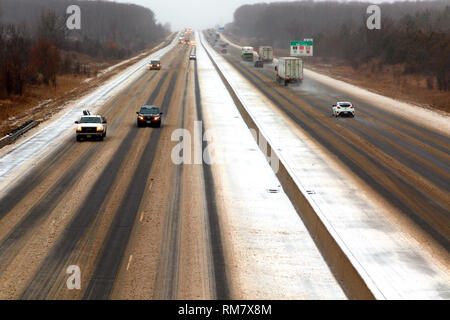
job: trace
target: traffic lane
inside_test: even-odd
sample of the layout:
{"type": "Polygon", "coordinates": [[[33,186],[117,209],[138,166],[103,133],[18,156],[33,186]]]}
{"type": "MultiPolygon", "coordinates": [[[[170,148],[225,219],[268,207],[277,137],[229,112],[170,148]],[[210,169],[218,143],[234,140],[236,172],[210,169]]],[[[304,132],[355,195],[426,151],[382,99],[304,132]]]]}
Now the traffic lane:
{"type": "MultiPolygon", "coordinates": [[[[331,105],[338,101],[351,101],[355,106],[356,114],[356,118],[345,123],[351,126],[354,122],[375,131],[386,138],[417,154],[426,161],[445,169],[447,176],[450,169],[449,163],[450,141],[449,137],[444,136],[438,132],[434,132],[426,128],[388,112],[356,97],[346,95],[324,85],[313,79],[305,78],[299,87],[293,86],[289,88],[303,98],[308,97],[314,98],[321,101],[321,103],[314,105],[326,115],[331,115],[331,105]],[[404,139],[396,139],[399,135],[404,139]]],[[[276,73],[270,68],[258,71],[267,76],[267,81],[272,81],[276,73]]]]}
{"type": "MultiPolygon", "coordinates": [[[[450,139],[439,134],[432,132],[425,128],[420,128],[423,132],[422,136],[440,139],[440,148],[435,148],[435,141],[427,141],[425,143],[416,137],[411,138],[411,134],[418,130],[418,126],[411,122],[389,114],[371,105],[362,104],[357,107],[357,119],[333,119],[342,130],[353,130],[358,137],[362,137],[373,144],[377,148],[382,150],[390,157],[398,160],[421,176],[419,180],[431,180],[432,186],[428,185],[425,190],[433,190],[439,194],[439,198],[446,199],[442,195],[448,191],[450,179],[450,157],[448,151],[450,139]],[[435,184],[440,190],[435,189],[435,184]],[[373,110],[377,114],[372,114],[373,110]],[[378,116],[383,114],[383,118],[378,116]]],[[[298,87],[293,86],[288,90],[278,89],[287,96],[294,93],[314,107],[314,111],[319,111],[314,115],[318,117],[321,110],[323,116],[321,120],[329,123],[330,108],[327,104],[328,101],[333,101],[326,87],[313,80],[305,79],[305,82],[314,83],[324,89],[320,93],[310,94],[303,89],[304,82],[298,87]]],[[[250,67],[248,69],[254,72],[258,71],[264,75],[262,80],[268,85],[278,88],[274,82],[275,72],[252,68],[247,62],[241,62],[241,65],[250,67]]],[[[238,59],[238,51],[234,49],[234,59],[238,59]]],[[[339,99],[352,99],[341,95],[339,99]]],[[[333,93],[333,89],[328,90],[333,93]]]]}
{"type": "Polygon", "coordinates": [[[321,113],[311,106],[312,97],[299,97],[291,90],[279,87],[256,71],[240,62],[237,57],[228,57],[228,61],[234,65],[238,70],[251,80],[254,85],[269,97],[296,122],[339,159],[350,171],[354,173],[397,208],[402,211],[425,231],[436,239],[444,248],[448,248],[448,227],[449,223],[448,206],[448,199],[444,196],[445,190],[441,190],[421,177],[422,171],[404,170],[408,168],[403,164],[399,167],[394,166],[382,149],[374,148],[370,141],[366,142],[346,127],[339,127],[337,123],[321,113]],[[349,139],[342,138],[349,135],[351,135],[349,139]]]}
{"type": "MultiPolygon", "coordinates": [[[[385,163],[391,163],[391,165],[397,167],[402,173],[411,177],[412,183],[417,185],[435,198],[437,203],[441,206],[449,206],[449,202],[446,196],[450,183],[450,168],[448,165],[450,159],[449,155],[430,148],[424,149],[424,145],[408,138],[408,137],[393,129],[384,125],[383,119],[369,120],[374,118],[362,116],[358,115],[356,119],[332,119],[331,125],[335,124],[338,129],[336,133],[344,139],[356,140],[361,139],[370,143],[371,150],[367,151],[376,154],[378,149],[383,151],[378,156],[385,163]],[[348,136],[347,131],[355,134],[348,136]]],[[[308,103],[312,108],[310,108],[311,113],[318,117],[320,116],[314,111],[326,105],[326,99],[322,97],[317,98],[302,94],[300,98],[308,103]]],[[[326,114],[321,119],[325,124],[328,120],[326,114]]],[[[287,90],[279,89],[282,92],[287,90]]]]}
{"type": "Polygon", "coordinates": [[[168,113],[157,151],[158,156],[155,160],[150,175],[150,180],[144,194],[144,200],[139,211],[139,219],[126,253],[124,261],[129,261],[121,269],[112,297],[122,299],[214,299],[216,295],[213,280],[206,214],[207,210],[204,188],[213,189],[206,185],[201,164],[175,164],[172,159],[172,152],[178,143],[177,136],[172,140],[172,133],[176,130],[185,128],[193,140],[196,115],[196,107],[194,93],[194,76],[193,63],[186,60],[186,74],[180,74],[171,108],[168,113]]]}
{"type": "MultiPolygon", "coordinates": [[[[364,119],[370,121],[372,120],[383,119],[377,122],[377,126],[383,123],[389,126],[391,130],[397,130],[408,136],[412,136],[426,146],[430,146],[448,155],[450,150],[450,141],[449,137],[444,135],[440,132],[436,132],[409,120],[389,112],[382,108],[372,104],[368,101],[362,101],[357,97],[347,95],[323,84],[316,80],[305,77],[302,83],[299,87],[291,86],[292,92],[297,93],[301,96],[308,96],[321,98],[325,98],[325,103],[318,108],[325,114],[331,114],[331,105],[340,100],[348,100],[353,102],[357,108],[357,114],[364,113],[369,116],[364,119]]],[[[268,84],[273,84],[276,73],[274,69],[275,65],[271,63],[265,65],[263,69],[259,68],[255,68],[255,70],[265,75],[268,84]]],[[[248,67],[253,69],[253,64],[249,62],[245,62],[240,59],[240,51],[233,47],[229,47],[230,56],[232,56],[244,66],[248,67]]]]}
{"type": "MultiPolygon", "coordinates": [[[[79,175],[87,168],[86,164],[95,154],[102,153],[105,144],[93,142],[76,143],[72,134],[64,143],[62,147],[57,149],[50,156],[48,161],[44,161],[38,166],[27,176],[23,178],[23,182],[14,187],[0,202],[0,206],[2,210],[2,215],[8,215],[2,221],[1,227],[8,228],[10,236],[17,240],[18,234],[11,230],[11,225],[17,224],[17,228],[24,232],[24,230],[29,229],[32,223],[30,219],[33,215],[33,213],[24,218],[25,213],[29,212],[33,205],[36,204],[36,215],[41,219],[45,207],[50,204],[54,205],[59,202],[56,200],[64,194],[63,186],[68,185],[72,185],[77,180],[75,175],[79,175]],[[61,172],[68,167],[70,167],[71,172],[65,172],[63,176],[61,172]],[[41,202],[36,203],[36,200],[42,200],[48,201],[47,205],[41,202]],[[33,196],[27,197],[30,192],[33,192],[33,196]],[[76,159],[77,163],[74,167],[72,167],[76,159]],[[19,224],[20,219],[24,220],[19,224]],[[55,184],[55,180],[59,181],[55,184]]],[[[102,113],[109,118],[111,124],[108,128],[108,139],[111,139],[117,127],[122,124],[124,110],[123,108],[119,115],[111,114],[110,110],[129,102],[130,96],[133,102],[138,94],[139,96],[156,74],[146,78],[141,87],[130,87],[123,94],[129,100],[118,99],[111,104],[109,109],[102,113]],[[127,97],[130,91],[132,95],[127,97]]],[[[0,235],[3,234],[0,230],[0,235]]]]}
{"type": "MultiPolygon", "coordinates": [[[[21,140],[9,148],[5,148],[8,153],[4,153],[0,160],[0,189],[8,188],[10,183],[13,183],[16,178],[26,173],[28,164],[39,161],[46,155],[46,151],[50,150],[56,145],[62,142],[77,116],[83,109],[93,106],[97,109],[97,106],[104,104],[114,96],[118,94],[129,84],[135,80],[138,76],[143,74],[148,58],[143,58],[122,72],[108,80],[96,90],[82,97],[68,108],[68,110],[63,110],[57,115],[55,120],[47,122],[42,126],[28,134],[29,137],[21,140]]],[[[154,56],[160,56],[174,47],[175,43],[173,40],[169,45],[153,53],[154,56]]]]}
{"type": "MultiPolygon", "coordinates": [[[[116,210],[111,210],[125,194],[124,190],[120,188],[130,176],[128,175],[137,163],[133,160],[139,153],[139,142],[144,140],[145,132],[137,129],[135,125],[136,117],[134,107],[130,107],[127,114],[129,125],[125,126],[128,130],[120,145],[95,183],[88,197],[82,202],[70,223],[52,250],[40,266],[32,280],[22,293],[21,298],[26,299],[37,297],[45,297],[60,296],[60,290],[64,294],[68,291],[65,285],[65,267],[72,264],[79,265],[84,271],[85,281],[84,289],[78,294],[83,294],[86,289],[90,289],[89,282],[91,273],[98,259],[92,257],[101,254],[102,258],[108,250],[103,250],[102,242],[110,232],[111,224],[115,216],[116,210]],[[90,250],[82,250],[87,244],[90,250]]],[[[161,97],[168,77],[167,73],[163,73],[150,96],[161,97]],[[165,84],[160,91],[161,84],[165,84]]],[[[105,279],[106,284],[111,284],[111,279],[105,279]]],[[[144,104],[145,97],[140,104],[144,104]]],[[[109,254],[114,254],[114,251],[109,254]]]]}
{"type": "MultiPolygon", "coordinates": [[[[355,103],[357,107],[357,114],[361,111],[366,112],[371,115],[371,119],[383,118],[383,122],[387,123],[393,128],[397,128],[409,135],[413,135],[417,140],[423,140],[426,144],[430,144],[446,153],[450,152],[449,141],[449,137],[443,135],[439,132],[435,132],[418,124],[388,112],[384,109],[372,104],[367,101],[362,101],[357,97],[347,95],[323,84],[311,78],[305,77],[303,81],[299,87],[293,86],[289,88],[294,92],[301,92],[313,97],[326,97],[328,102],[322,106],[322,111],[326,114],[331,114],[331,105],[340,100],[349,100],[355,103]]],[[[263,69],[255,68],[255,70],[267,76],[268,83],[274,82],[276,72],[274,69],[275,65],[271,63],[265,65],[263,69]]],[[[240,51],[231,47],[230,53],[238,62],[240,58],[240,51]]],[[[249,62],[240,61],[243,66],[253,68],[253,64],[249,62]]]]}
{"type": "MultiPolygon", "coordinates": [[[[359,137],[371,142],[377,148],[382,150],[389,156],[405,164],[406,167],[410,168],[421,175],[422,179],[429,180],[438,187],[447,192],[449,187],[450,169],[449,163],[450,157],[447,152],[446,154],[417,141],[412,140],[405,134],[392,127],[387,127],[385,122],[378,117],[371,117],[367,111],[362,112],[366,114],[360,115],[358,106],[357,119],[336,119],[330,120],[343,130],[352,130],[359,137]]],[[[302,94],[301,98],[305,100],[314,107],[313,111],[322,110],[322,121],[329,122],[330,109],[327,105],[327,101],[332,101],[321,95],[314,97],[309,95],[302,94]]],[[[269,85],[276,86],[273,82],[271,76],[260,79],[269,85]]],[[[291,93],[287,90],[283,92],[287,95],[291,93]]],[[[292,92],[298,90],[294,86],[292,92]]],[[[314,115],[319,117],[319,113],[314,115]]]]}
{"type": "MultiPolygon", "coordinates": [[[[375,130],[389,138],[389,134],[401,135],[405,138],[409,139],[416,145],[413,151],[421,153],[421,156],[426,157],[426,153],[435,153],[448,157],[450,150],[449,146],[450,139],[442,134],[435,132],[395,115],[389,113],[384,110],[359,99],[353,96],[349,96],[339,92],[334,91],[334,89],[327,87],[313,79],[305,78],[299,87],[294,86],[289,89],[303,97],[307,96],[318,99],[322,101],[318,109],[322,111],[324,115],[331,115],[331,105],[338,101],[350,101],[355,105],[356,115],[354,122],[358,123],[363,121],[363,125],[375,130]],[[310,88],[320,88],[320,90],[315,90],[310,88]]],[[[275,72],[271,70],[259,71],[267,76],[269,81],[275,76],[275,72]]],[[[448,162],[443,162],[428,156],[428,160],[433,162],[439,165],[448,167],[448,162]]],[[[409,143],[404,146],[409,146],[409,143]]],[[[397,142],[398,140],[392,139],[397,142]]]]}
{"type": "MultiPolygon", "coordinates": [[[[26,206],[19,202],[23,199],[41,183],[51,184],[52,180],[50,174],[59,174],[58,166],[66,162],[66,157],[77,158],[86,150],[86,143],[82,144],[76,143],[73,139],[73,135],[70,135],[62,144],[49,153],[49,155],[37,164],[35,163],[32,164],[32,169],[12,186],[7,191],[0,201],[0,220],[8,214],[15,207],[26,208],[26,206]]],[[[119,98],[128,95],[132,91],[136,93],[138,87],[131,85],[121,93],[119,97],[111,101],[107,108],[103,108],[102,114],[110,121],[108,128],[108,136],[111,136],[117,126],[121,124],[121,121],[115,121],[110,116],[110,112],[115,109],[118,105],[127,103],[127,101],[119,98]]],[[[160,75],[156,73],[151,74],[145,73],[137,79],[135,83],[142,82],[143,77],[147,85],[155,76],[160,75]]],[[[13,216],[17,218],[19,216],[16,212],[13,216]]],[[[167,59],[168,67],[170,67],[170,63],[167,59]]],[[[90,145],[89,149],[92,149],[92,145],[90,145]]],[[[41,190],[47,190],[45,187],[41,190]]],[[[96,142],[94,145],[99,146],[96,142]]]]}
{"type": "MultiPolygon", "coordinates": [[[[91,183],[104,168],[105,163],[111,158],[129,127],[125,125],[119,125],[127,122],[126,110],[131,111],[129,121],[135,122],[135,109],[137,104],[144,103],[154,87],[149,85],[156,74],[146,73],[139,85],[131,84],[131,90],[127,90],[111,104],[107,104],[103,109],[106,115],[110,116],[108,120],[112,125],[109,129],[107,137],[103,143],[91,142],[76,143],[73,136],[67,143],[73,145],[74,149],[92,147],[95,157],[91,162],[84,166],[89,168],[84,176],[79,180],[67,186],[67,196],[63,198],[55,209],[48,208],[42,210],[42,214],[50,214],[48,218],[42,219],[37,219],[37,232],[27,227],[27,234],[37,234],[32,238],[26,241],[26,246],[23,250],[16,252],[19,256],[8,267],[8,271],[4,276],[2,283],[9,288],[9,294],[16,294],[26,281],[51,248],[73,215],[75,210],[84,201],[88,191],[92,187],[91,183]],[[146,95],[142,102],[137,102],[142,94],[146,95]],[[118,122],[118,131],[113,127],[118,122]],[[16,280],[20,272],[20,281],[16,280]],[[65,205],[70,202],[70,206],[65,205]]],[[[38,186],[36,199],[40,202],[44,192],[38,186]]],[[[64,170],[69,170],[62,165],[62,168],[54,167],[53,170],[58,170],[59,174],[64,174],[64,170]]],[[[13,216],[15,212],[10,212],[7,216],[13,216]]],[[[70,155],[77,154],[71,151],[70,155]]],[[[35,197],[34,193],[31,197],[35,197]]],[[[63,158],[62,163],[65,163],[63,158]]]]}
{"type": "MultiPolygon", "coordinates": [[[[102,167],[103,157],[108,157],[114,149],[114,129],[112,129],[104,143],[94,142],[76,143],[73,136],[67,142],[69,152],[60,158],[60,163],[50,168],[43,164],[46,179],[29,193],[22,193],[24,199],[2,219],[1,226],[7,228],[0,241],[2,249],[0,256],[1,265],[0,269],[2,273],[7,266],[11,272],[21,271],[21,279],[34,266],[50,247],[64,225],[65,221],[71,217],[72,209],[77,207],[77,201],[82,201],[86,193],[86,188],[102,167]],[[79,179],[80,174],[84,172],[89,178],[79,179]],[[19,253],[20,257],[10,266],[9,264],[19,253]],[[31,263],[20,263],[20,261],[27,261],[33,258],[31,263]],[[19,265],[19,269],[12,266],[19,265]],[[72,205],[67,207],[67,202],[72,205]],[[26,245],[27,249],[21,250],[26,245]],[[94,160],[89,163],[88,159],[94,160]],[[80,190],[79,186],[83,186],[80,190]]],[[[145,87],[146,81],[142,86],[127,92],[122,99],[119,99],[107,107],[113,107],[121,110],[124,105],[134,102],[136,94],[145,87]]],[[[9,281],[1,282],[16,284],[16,276],[6,277],[9,281]]],[[[21,186],[24,190],[28,190],[27,178],[21,186]]],[[[122,122],[122,117],[118,118],[117,122],[122,122]]],[[[10,192],[17,192],[16,188],[10,192]]],[[[115,121],[113,116],[110,121],[115,121]]],[[[15,286],[10,287],[15,290],[15,286]]]]}

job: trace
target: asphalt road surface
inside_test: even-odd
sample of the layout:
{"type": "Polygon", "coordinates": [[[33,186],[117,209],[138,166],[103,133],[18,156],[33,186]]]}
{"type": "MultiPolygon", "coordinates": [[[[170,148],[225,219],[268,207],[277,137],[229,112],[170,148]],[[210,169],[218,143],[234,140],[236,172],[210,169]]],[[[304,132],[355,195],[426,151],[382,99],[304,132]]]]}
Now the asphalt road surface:
{"type": "Polygon", "coordinates": [[[162,58],[162,71],[147,71],[112,101],[102,107],[100,113],[108,119],[109,129],[104,142],[89,141],[76,143],[75,135],[50,154],[47,159],[34,169],[0,201],[0,294],[2,299],[150,299],[209,299],[229,297],[214,199],[214,186],[209,167],[198,165],[185,170],[183,165],[175,165],[171,160],[171,152],[176,143],[170,139],[174,129],[183,128],[193,131],[194,121],[202,118],[196,102],[199,88],[196,79],[196,64],[188,59],[190,47],[178,46],[162,58]],[[145,103],[158,105],[164,113],[161,128],[136,128],[136,112],[145,103]],[[82,290],[67,290],[66,283],[68,277],[66,270],[69,265],[79,265],[82,277],[82,290]]]}
{"type": "Polygon", "coordinates": [[[388,112],[376,106],[328,87],[312,79],[306,77],[299,86],[292,85],[285,87],[278,84],[275,80],[276,73],[273,64],[265,64],[264,68],[254,68],[253,63],[241,60],[239,49],[228,46],[228,53],[222,56],[231,64],[264,95],[305,132],[341,163],[343,167],[352,172],[365,184],[433,238],[448,252],[450,248],[450,199],[448,195],[450,190],[450,137],[434,131],[388,112]],[[331,114],[331,105],[338,101],[351,101],[356,107],[356,118],[334,118],[331,114]]]}

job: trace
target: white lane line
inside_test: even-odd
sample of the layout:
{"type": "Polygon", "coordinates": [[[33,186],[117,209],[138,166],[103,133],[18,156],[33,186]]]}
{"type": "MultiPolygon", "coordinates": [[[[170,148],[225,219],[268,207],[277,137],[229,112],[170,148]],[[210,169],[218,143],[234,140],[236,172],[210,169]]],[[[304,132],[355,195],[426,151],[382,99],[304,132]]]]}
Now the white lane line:
{"type": "Polygon", "coordinates": [[[130,255],[126,270],[128,271],[132,260],[132,257],[134,256],[130,255]]]}

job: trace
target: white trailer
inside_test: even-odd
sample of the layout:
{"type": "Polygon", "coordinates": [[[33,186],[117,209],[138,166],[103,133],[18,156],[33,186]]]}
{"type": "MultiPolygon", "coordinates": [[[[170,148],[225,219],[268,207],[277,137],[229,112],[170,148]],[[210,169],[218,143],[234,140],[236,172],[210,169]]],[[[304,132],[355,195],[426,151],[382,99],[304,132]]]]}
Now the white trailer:
{"type": "Polygon", "coordinates": [[[292,57],[279,57],[278,60],[278,64],[275,68],[277,72],[276,78],[277,82],[286,86],[290,83],[295,83],[299,84],[303,79],[303,64],[301,59],[292,57]]]}
{"type": "Polygon", "coordinates": [[[259,47],[259,57],[265,62],[272,62],[273,60],[273,48],[269,46],[263,46],[259,47]]]}

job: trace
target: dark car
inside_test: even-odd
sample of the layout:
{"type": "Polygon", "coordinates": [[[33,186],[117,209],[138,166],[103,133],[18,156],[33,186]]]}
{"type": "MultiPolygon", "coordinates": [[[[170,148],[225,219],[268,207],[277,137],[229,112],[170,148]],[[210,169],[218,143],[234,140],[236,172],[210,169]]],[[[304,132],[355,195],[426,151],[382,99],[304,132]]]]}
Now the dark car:
{"type": "Polygon", "coordinates": [[[263,68],[264,66],[264,62],[261,60],[257,60],[256,62],[255,60],[254,67],[257,68],[263,68]]]}
{"type": "Polygon", "coordinates": [[[160,70],[161,68],[161,64],[160,60],[152,60],[149,65],[149,70],[160,70]]]}
{"type": "Polygon", "coordinates": [[[161,117],[162,113],[157,106],[154,106],[144,105],[138,113],[137,122],[137,126],[139,127],[151,125],[152,126],[160,127],[161,125],[161,117]]]}

